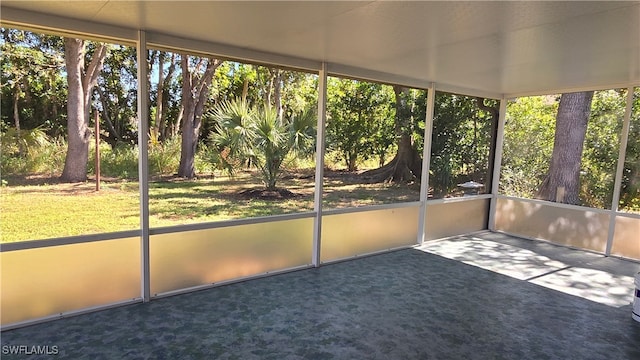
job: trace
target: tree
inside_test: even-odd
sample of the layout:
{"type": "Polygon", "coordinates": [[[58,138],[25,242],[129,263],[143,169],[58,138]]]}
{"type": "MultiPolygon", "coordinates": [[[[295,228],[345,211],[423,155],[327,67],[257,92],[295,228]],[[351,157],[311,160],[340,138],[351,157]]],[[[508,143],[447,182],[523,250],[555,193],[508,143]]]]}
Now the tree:
{"type": "Polygon", "coordinates": [[[430,187],[432,187],[434,197],[439,198],[445,196],[455,189],[457,184],[471,180],[489,186],[489,155],[491,151],[497,118],[496,101],[482,99],[456,94],[436,92],[432,137],[431,142],[430,187]]]}
{"type": "Polygon", "coordinates": [[[510,196],[533,198],[545,176],[548,172],[549,164],[553,148],[555,126],[558,104],[556,96],[534,96],[518,98],[508,102],[504,135],[504,144],[500,180],[500,192],[510,196]]]}
{"type": "MultiPolygon", "coordinates": [[[[496,153],[499,116],[499,102],[495,100],[488,100],[477,96],[476,101],[478,109],[484,111],[489,117],[491,125],[489,135],[491,139],[486,160],[487,169],[485,183],[485,192],[491,192],[491,185],[494,169],[494,160],[496,153]]],[[[483,153],[478,147],[478,135],[479,129],[477,116],[474,119],[474,140],[473,144],[476,155],[480,155],[483,153]]],[[[479,169],[477,167],[481,165],[482,161],[477,161],[477,157],[474,171],[477,173],[479,169]]]]}
{"type": "Polygon", "coordinates": [[[620,208],[629,211],[640,213],[640,87],[636,87],[634,92],[632,116],[630,126],[622,183],[622,187],[619,204],[620,208]]]}
{"type": "Polygon", "coordinates": [[[587,92],[565,93],[561,97],[556,118],[556,126],[553,151],[548,172],[537,194],[538,198],[545,200],[577,205],[579,204],[581,159],[594,91],[587,92]]]}
{"type": "Polygon", "coordinates": [[[18,137],[21,131],[38,128],[50,135],[56,136],[59,129],[66,120],[60,109],[65,106],[66,94],[64,94],[65,81],[60,72],[64,65],[62,41],[56,41],[56,37],[3,28],[0,48],[2,55],[2,69],[0,82],[2,91],[0,110],[2,120],[8,126],[12,125],[16,128],[18,137]]]}
{"type": "MultiPolygon", "coordinates": [[[[329,82],[328,101],[327,105],[329,116],[327,123],[327,149],[338,152],[347,166],[347,171],[356,171],[359,162],[368,158],[374,154],[374,134],[376,130],[385,131],[381,136],[394,138],[393,132],[380,125],[393,117],[393,110],[390,105],[391,101],[390,87],[375,83],[345,79],[339,79],[331,78],[329,82]]],[[[386,140],[376,139],[378,145],[383,144],[386,140]]]]}
{"type": "Polygon", "coordinates": [[[78,182],[87,180],[87,168],[89,143],[91,132],[88,126],[92,94],[93,89],[97,82],[107,51],[105,44],[97,44],[88,66],[85,69],[85,40],[70,38],[65,38],[65,59],[68,88],[67,113],[68,139],[68,148],[61,180],[67,182],[78,182]]]}
{"type": "Polygon", "coordinates": [[[419,179],[421,175],[422,159],[417,150],[413,135],[415,128],[414,110],[415,110],[413,94],[409,88],[396,85],[393,89],[395,96],[395,133],[397,140],[397,151],[395,157],[387,164],[377,169],[369,171],[363,174],[374,182],[383,182],[406,183],[419,179]]]}
{"type": "Polygon", "coordinates": [[[298,114],[292,117],[279,117],[276,109],[269,105],[258,108],[250,106],[246,100],[240,99],[220,103],[211,114],[218,127],[218,132],[212,134],[212,141],[219,150],[223,167],[232,172],[247,160],[259,170],[266,190],[271,191],[277,190],[277,182],[281,175],[284,162],[290,154],[301,156],[305,155],[312,151],[315,139],[315,133],[316,117],[314,112],[310,110],[298,114]]]}
{"type": "Polygon", "coordinates": [[[206,104],[209,100],[209,90],[215,71],[222,63],[222,61],[214,58],[204,58],[194,59],[194,64],[190,64],[190,57],[187,55],[182,55],[181,59],[182,79],[182,125],[181,154],[178,172],[178,176],[186,178],[195,178],[195,158],[202,122],[202,117],[206,104]]]}
{"type": "Polygon", "coordinates": [[[610,208],[612,203],[617,163],[626,102],[627,91],[623,89],[597,90],[593,96],[587,131],[584,142],[584,147],[581,158],[580,187],[580,197],[581,205],[597,208],[610,208]]]}
{"type": "Polygon", "coordinates": [[[152,100],[150,104],[156,106],[151,113],[153,113],[153,122],[150,127],[150,130],[153,140],[161,142],[172,137],[174,129],[175,119],[170,119],[169,115],[171,111],[171,102],[172,98],[171,87],[175,81],[176,71],[178,63],[176,53],[168,53],[160,50],[150,51],[150,67],[149,76],[155,71],[157,74],[157,85],[155,92],[150,88],[150,93],[152,100]],[[153,69],[153,67],[157,60],[157,69],[153,69]]]}

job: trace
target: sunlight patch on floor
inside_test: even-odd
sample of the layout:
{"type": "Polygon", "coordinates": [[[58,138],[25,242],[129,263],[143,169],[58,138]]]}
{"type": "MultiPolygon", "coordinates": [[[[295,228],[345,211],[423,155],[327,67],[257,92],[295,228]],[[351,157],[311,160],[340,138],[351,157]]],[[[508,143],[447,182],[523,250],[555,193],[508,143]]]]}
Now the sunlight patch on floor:
{"type": "Polygon", "coordinates": [[[610,306],[619,307],[627,305],[633,301],[633,292],[629,290],[634,288],[634,277],[617,275],[598,270],[578,267],[572,267],[561,271],[543,276],[532,280],[532,283],[593,301],[610,306]]]}
{"type": "Polygon", "coordinates": [[[470,237],[465,237],[424,243],[416,249],[447,258],[521,280],[528,281],[534,284],[610,306],[619,307],[627,305],[632,301],[634,282],[633,277],[612,274],[600,270],[589,268],[588,261],[583,267],[553,259],[530,250],[507,244],[470,237]]]}
{"type": "Polygon", "coordinates": [[[506,244],[472,238],[462,240],[428,242],[417,248],[423,251],[455,260],[518,279],[525,280],[567,267],[569,265],[535,253],[529,250],[506,244]]]}

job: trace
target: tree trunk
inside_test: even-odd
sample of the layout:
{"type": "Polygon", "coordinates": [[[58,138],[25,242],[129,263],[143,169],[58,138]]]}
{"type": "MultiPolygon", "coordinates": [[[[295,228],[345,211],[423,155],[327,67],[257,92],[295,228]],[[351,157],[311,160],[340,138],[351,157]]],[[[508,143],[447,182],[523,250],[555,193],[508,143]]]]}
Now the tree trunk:
{"type": "Polygon", "coordinates": [[[545,178],[537,194],[537,198],[545,200],[577,205],[580,203],[579,196],[580,185],[579,181],[582,152],[589,118],[593,91],[588,92],[570,93],[562,94],[557,114],[554,146],[548,174],[545,178]]]}
{"type": "Polygon", "coordinates": [[[477,97],[476,100],[478,108],[491,114],[491,140],[488,161],[487,173],[487,178],[485,182],[485,193],[491,193],[491,189],[494,169],[495,165],[494,160],[496,152],[497,141],[497,137],[499,117],[499,104],[496,106],[487,106],[484,102],[485,98],[481,98],[477,97]]]}
{"type": "Polygon", "coordinates": [[[413,138],[409,130],[412,119],[412,110],[407,104],[406,99],[409,89],[399,86],[394,86],[394,90],[396,102],[396,109],[395,130],[398,137],[398,149],[395,157],[387,164],[380,168],[364,172],[362,176],[371,182],[384,182],[405,183],[421,179],[422,160],[414,146],[413,138]]]}
{"type": "Polygon", "coordinates": [[[20,91],[19,87],[16,87],[13,98],[13,111],[14,123],[16,130],[16,134],[18,146],[18,154],[23,155],[26,150],[23,145],[24,145],[21,138],[20,115],[18,103],[20,96],[20,91]]]}
{"type": "Polygon", "coordinates": [[[67,116],[68,138],[68,148],[61,180],[65,182],[75,182],[86,181],[87,177],[88,149],[91,132],[88,126],[90,107],[91,94],[101,70],[106,53],[106,46],[100,45],[96,49],[91,62],[85,72],[84,65],[85,44],[84,40],[65,38],[65,59],[68,87],[67,116]]]}
{"type": "Polygon", "coordinates": [[[20,122],[19,109],[18,103],[20,96],[20,91],[17,87],[16,89],[13,98],[13,111],[14,123],[17,133],[20,134],[20,130],[21,130],[20,126],[20,122]]]}
{"type": "Polygon", "coordinates": [[[274,106],[277,113],[277,118],[281,120],[283,115],[282,98],[282,70],[276,69],[274,73],[274,106]]]}
{"type": "Polygon", "coordinates": [[[241,96],[243,104],[245,102],[248,94],[248,89],[249,81],[248,77],[245,76],[245,78],[243,83],[242,98],[241,96]]]}
{"type": "Polygon", "coordinates": [[[83,40],[65,38],[65,58],[68,88],[67,110],[68,146],[64,167],[61,179],[67,182],[74,182],[85,181],[87,178],[88,149],[90,137],[90,130],[85,117],[84,100],[84,93],[82,83],[82,73],[84,66],[84,44],[83,40]]]}
{"type": "MultiPolygon", "coordinates": [[[[167,88],[168,84],[172,81],[173,76],[175,72],[176,64],[176,54],[172,53],[167,73],[163,80],[162,93],[162,110],[160,114],[160,125],[159,123],[160,140],[163,141],[169,138],[172,138],[175,134],[175,127],[171,124],[167,125],[167,120],[169,105],[169,92],[167,88]]],[[[177,120],[178,124],[180,119],[177,120]]]]}
{"type": "Polygon", "coordinates": [[[156,109],[155,120],[153,129],[154,129],[153,133],[157,139],[155,140],[160,140],[161,136],[161,123],[163,108],[164,78],[164,52],[160,51],[158,55],[158,76],[156,109]]]}
{"type": "Polygon", "coordinates": [[[191,72],[189,68],[189,59],[187,55],[183,55],[181,61],[182,72],[183,76],[182,93],[182,101],[183,113],[182,124],[181,157],[178,172],[178,176],[186,178],[195,178],[195,167],[194,160],[201,127],[202,115],[204,111],[204,107],[209,98],[209,90],[215,70],[219,67],[222,62],[216,59],[208,59],[206,68],[203,74],[198,78],[196,72],[198,71],[191,72]]]}
{"type": "Polygon", "coordinates": [[[267,87],[265,91],[264,92],[263,99],[265,106],[269,106],[271,105],[271,101],[272,91],[274,83],[273,70],[270,68],[268,68],[269,76],[267,87]]]}
{"type": "Polygon", "coordinates": [[[352,172],[356,171],[357,169],[357,153],[353,152],[349,152],[346,158],[347,167],[347,171],[352,172]]]}

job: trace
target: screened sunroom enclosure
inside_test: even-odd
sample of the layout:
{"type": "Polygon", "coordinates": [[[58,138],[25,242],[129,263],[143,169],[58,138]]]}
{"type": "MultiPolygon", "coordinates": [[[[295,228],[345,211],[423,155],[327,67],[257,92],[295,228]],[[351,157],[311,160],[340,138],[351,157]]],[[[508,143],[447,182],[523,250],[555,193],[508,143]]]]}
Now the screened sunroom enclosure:
{"type": "Polygon", "coordinates": [[[146,83],[148,49],[156,49],[207,56],[296,70],[318,76],[316,152],[314,166],[313,209],[276,215],[169,226],[150,225],[149,204],[148,123],[149,88],[137,86],[139,209],[140,227],[129,230],[1,244],[2,330],[111,307],[139,302],[250,279],[321,266],[358,257],[420,245],[427,241],[487,230],[640,261],[640,214],[635,208],[620,206],[621,196],[639,197],[638,190],[625,184],[624,176],[630,172],[628,149],[638,144],[640,80],[640,4],[636,2],[501,3],[361,2],[311,3],[267,2],[72,2],[34,2],[2,1],[2,26],[136,46],[138,84],[146,83]],[[328,80],[333,77],[404,86],[427,92],[423,133],[421,177],[416,198],[355,207],[330,205],[325,202],[325,151],[328,80]],[[503,157],[509,132],[510,105],[519,98],[596,90],[615,90],[622,100],[617,109],[617,160],[610,172],[611,190],[599,207],[571,205],[534,199],[505,190],[501,182],[505,179],[503,157]],[[434,196],[429,179],[438,175],[432,147],[440,96],[469,96],[495,101],[499,115],[486,138],[486,172],[480,179],[484,190],[452,196],[434,196]]]}

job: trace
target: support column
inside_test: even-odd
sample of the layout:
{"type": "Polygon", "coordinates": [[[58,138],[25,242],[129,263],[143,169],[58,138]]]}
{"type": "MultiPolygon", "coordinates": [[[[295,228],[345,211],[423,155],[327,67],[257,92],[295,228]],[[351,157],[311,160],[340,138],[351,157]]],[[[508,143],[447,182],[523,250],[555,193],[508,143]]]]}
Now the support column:
{"type": "Polygon", "coordinates": [[[138,99],[137,103],[138,123],[138,141],[139,155],[138,164],[140,204],[141,270],[141,296],[144,302],[150,301],[150,276],[149,253],[149,203],[148,170],[148,99],[149,97],[147,85],[148,78],[146,36],[145,31],[138,30],[137,53],[137,80],[138,84],[137,95],[138,99]]]}
{"type": "Polygon", "coordinates": [[[616,214],[619,209],[619,203],[623,173],[627,147],[633,101],[634,89],[632,86],[627,89],[627,96],[625,112],[623,122],[622,132],[620,140],[618,160],[614,182],[614,186],[611,209],[610,212],[610,219],[607,242],[605,251],[605,255],[609,256],[611,252],[615,230],[616,214]]]}
{"type": "Polygon", "coordinates": [[[490,231],[495,231],[495,221],[497,201],[497,197],[499,193],[501,166],[503,150],[505,125],[507,101],[504,97],[500,101],[499,117],[498,122],[498,127],[496,137],[496,146],[494,158],[494,164],[492,177],[491,194],[492,195],[490,203],[488,227],[490,231]]]}
{"type": "Polygon", "coordinates": [[[426,211],[428,196],[430,163],[432,136],[433,123],[435,103],[435,85],[432,83],[428,89],[427,98],[427,106],[425,120],[425,124],[423,144],[422,165],[420,189],[420,204],[418,224],[418,233],[417,242],[420,246],[424,241],[426,228],[425,224],[426,220],[426,211]]]}
{"type": "Polygon", "coordinates": [[[321,248],[322,212],[323,190],[324,162],[325,148],[325,134],[326,112],[327,84],[327,64],[323,63],[319,72],[318,85],[318,112],[316,142],[316,160],[315,183],[314,206],[315,217],[314,222],[313,244],[312,255],[312,263],[314,267],[320,267],[321,248]]]}

